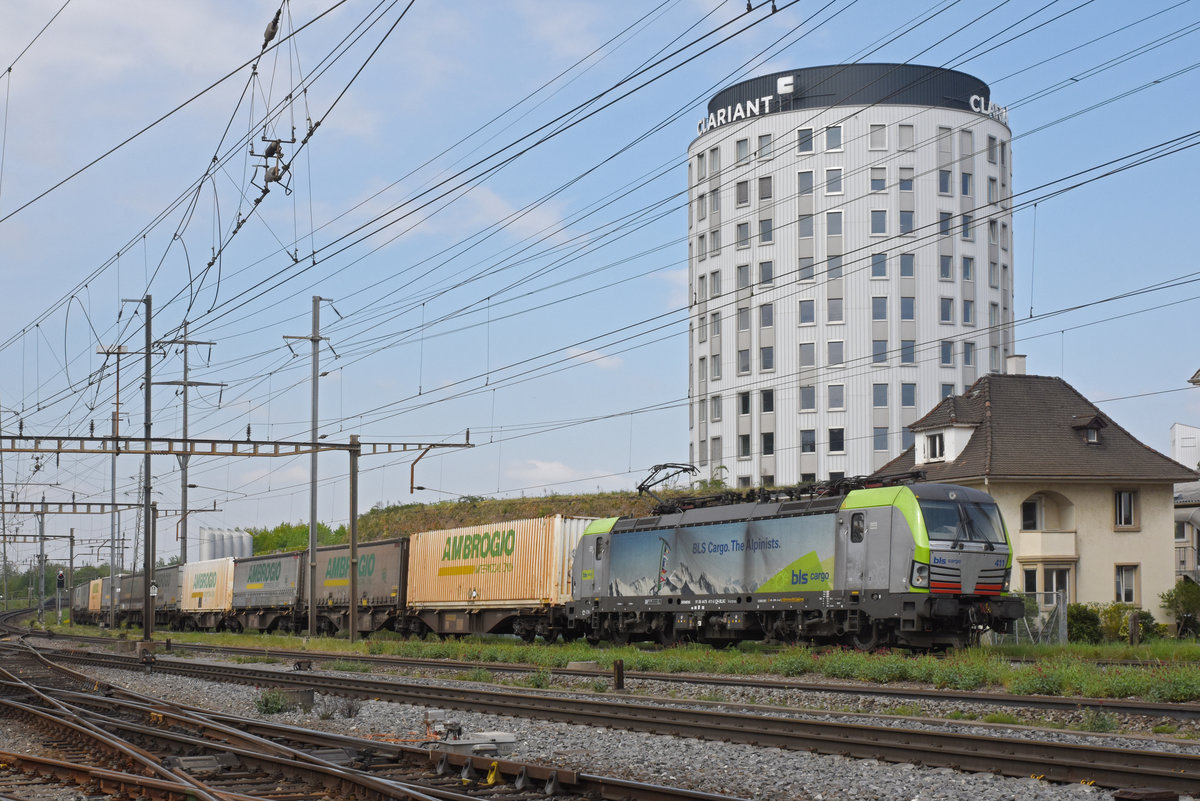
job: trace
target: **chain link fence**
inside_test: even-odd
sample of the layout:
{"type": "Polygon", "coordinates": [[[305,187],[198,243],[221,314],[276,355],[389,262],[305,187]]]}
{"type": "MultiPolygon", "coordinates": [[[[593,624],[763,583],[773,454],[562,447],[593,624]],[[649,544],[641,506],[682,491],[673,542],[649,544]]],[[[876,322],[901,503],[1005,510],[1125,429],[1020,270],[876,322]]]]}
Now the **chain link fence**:
{"type": "Polygon", "coordinates": [[[1010,595],[1023,599],[1025,609],[1024,617],[1016,621],[1012,632],[1005,634],[989,631],[988,636],[993,644],[1066,644],[1068,639],[1067,632],[1067,600],[1064,592],[1015,592],[1010,595]]]}

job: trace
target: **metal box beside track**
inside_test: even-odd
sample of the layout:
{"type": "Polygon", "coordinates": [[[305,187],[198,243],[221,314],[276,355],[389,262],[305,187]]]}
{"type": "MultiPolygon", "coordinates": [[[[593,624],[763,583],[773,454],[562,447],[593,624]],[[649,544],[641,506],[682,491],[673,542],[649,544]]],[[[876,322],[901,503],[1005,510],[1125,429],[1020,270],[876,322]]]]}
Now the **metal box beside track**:
{"type": "MultiPolygon", "coordinates": [[[[402,557],[405,541],[392,539],[363,543],[358,546],[358,606],[367,605],[377,608],[402,606],[402,557]]],[[[334,546],[317,549],[317,565],[316,592],[312,595],[317,606],[345,607],[349,601],[350,554],[348,546],[334,546]]]]}
{"type": "Polygon", "coordinates": [[[300,576],[303,559],[301,552],[286,553],[240,558],[235,561],[233,584],[233,605],[235,609],[292,607],[297,604],[301,587],[300,576]]]}
{"type": "Polygon", "coordinates": [[[190,563],[183,566],[182,571],[181,612],[228,612],[232,607],[234,568],[234,560],[230,557],[190,563]]]}
{"type": "Polygon", "coordinates": [[[571,598],[571,566],[574,550],[591,519],[553,515],[546,517],[419,533],[411,536],[408,583],[409,607],[436,609],[478,609],[545,606],[566,604],[571,598]]]}

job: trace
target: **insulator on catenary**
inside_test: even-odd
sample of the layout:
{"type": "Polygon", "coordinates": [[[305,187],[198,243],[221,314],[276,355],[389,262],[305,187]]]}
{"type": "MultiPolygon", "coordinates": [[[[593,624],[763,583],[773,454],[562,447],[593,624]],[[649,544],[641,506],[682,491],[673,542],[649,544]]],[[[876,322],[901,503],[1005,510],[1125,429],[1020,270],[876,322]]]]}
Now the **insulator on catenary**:
{"type": "Polygon", "coordinates": [[[278,32],[281,13],[281,9],[276,11],[275,15],[264,31],[264,41],[261,49],[265,50],[270,41],[274,39],[278,32]]]}
{"type": "Polygon", "coordinates": [[[280,140],[273,140],[268,144],[263,156],[266,158],[278,157],[282,155],[281,142],[280,140]]]}
{"type": "Polygon", "coordinates": [[[265,175],[265,183],[278,182],[281,180],[281,169],[277,166],[272,166],[267,169],[265,175]]]}

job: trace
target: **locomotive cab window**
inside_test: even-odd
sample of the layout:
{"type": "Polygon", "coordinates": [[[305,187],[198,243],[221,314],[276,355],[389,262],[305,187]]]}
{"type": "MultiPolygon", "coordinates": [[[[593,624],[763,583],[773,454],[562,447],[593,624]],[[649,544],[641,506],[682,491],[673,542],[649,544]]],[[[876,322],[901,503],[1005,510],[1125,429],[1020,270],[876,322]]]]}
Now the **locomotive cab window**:
{"type": "Polygon", "coordinates": [[[981,542],[986,544],[989,550],[996,544],[1005,544],[1003,525],[997,504],[962,501],[943,501],[921,500],[919,504],[930,540],[948,540],[955,544],[970,542],[981,542]]]}
{"type": "Polygon", "coordinates": [[[598,561],[602,559],[604,554],[604,539],[598,536],[595,541],[595,559],[598,561]]]}
{"type": "Polygon", "coordinates": [[[856,543],[860,543],[863,541],[865,529],[865,513],[854,513],[851,518],[851,542],[856,543]]]}

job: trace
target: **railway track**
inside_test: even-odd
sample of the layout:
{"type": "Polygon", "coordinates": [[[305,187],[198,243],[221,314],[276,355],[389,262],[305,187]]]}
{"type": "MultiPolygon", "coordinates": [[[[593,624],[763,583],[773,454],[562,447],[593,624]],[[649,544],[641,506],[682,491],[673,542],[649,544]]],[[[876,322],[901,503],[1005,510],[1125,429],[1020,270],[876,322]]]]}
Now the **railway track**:
{"type": "Polygon", "coordinates": [[[23,797],[59,797],[54,789],[73,784],[94,791],[152,798],[241,799],[409,799],[413,801],[463,801],[501,797],[507,801],[542,799],[625,798],[643,801],[729,801],[727,797],[500,760],[490,756],[452,753],[431,749],[326,734],[173,706],[157,699],[121,691],[35,658],[26,648],[8,645],[0,648],[0,711],[40,730],[53,731],[48,737],[56,759],[0,752],[0,798],[13,794],[11,787],[24,787],[23,797]]]}
{"type": "MultiPolygon", "coordinates": [[[[1146,784],[1194,794],[1200,791],[1200,756],[1047,742],[1013,737],[976,736],[955,731],[914,730],[798,718],[787,714],[771,715],[692,708],[676,703],[624,702],[583,695],[562,696],[466,687],[442,687],[354,676],[288,673],[229,665],[216,666],[160,659],[152,669],[214,681],[231,681],[263,686],[308,688],[329,694],[607,727],[900,762],[906,762],[1023,777],[1033,775],[1060,782],[1088,782],[1107,787],[1126,787],[1146,784]]],[[[117,667],[141,669],[137,660],[111,656],[56,651],[56,660],[117,667]]]]}

